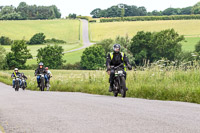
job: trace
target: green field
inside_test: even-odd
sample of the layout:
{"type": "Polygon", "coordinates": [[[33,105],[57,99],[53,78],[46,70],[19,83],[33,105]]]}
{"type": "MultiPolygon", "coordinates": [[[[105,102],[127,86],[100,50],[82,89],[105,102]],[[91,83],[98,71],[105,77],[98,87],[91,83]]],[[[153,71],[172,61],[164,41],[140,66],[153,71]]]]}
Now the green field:
{"type": "Polygon", "coordinates": [[[194,50],[194,46],[200,39],[200,20],[169,20],[165,21],[146,21],[126,22],[120,22],[100,23],[90,23],[90,37],[91,41],[100,41],[104,39],[109,39],[107,38],[115,39],[117,35],[118,36],[124,36],[128,35],[131,39],[138,31],[149,31],[153,32],[160,31],[166,29],[173,28],[180,34],[185,36],[187,42],[184,42],[183,45],[183,50],[188,51],[192,51],[194,50]]]}
{"type": "MultiPolygon", "coordinates": [[[[133,97],[149,99],[165,100],[180,101],[200,103],[200,96],[199,98],[200,92],[200,73],[199,68],[192,67],[187,71],[182,71],[181,68],[177,69],[172,67],[171,69],[165,68],[160,68],[159,66],[155,66],[155,67],[147,69],[143,71],[128,71],[127,87],[130,88],[126,95],[129,97],[133,97]]],[[[95,94],[106,95],[114,95],[108,92],[109,83],[108,82],[108,74],[104,71],[90,71],[58,70],[51,70],[53,77],[51,80],[51,91],[79,92],[95,94]]],[[[40,90],[35,86],[37,85],[36,81],[36,77],[34,77],[34,70],[20,70],[20,72],[24,72],[28,77],[28,89],[35,90],[40,90]]],[[[13,71],[0,71],[0,81],[11,85],[13,80],[9,77],[13,71]]]]}
{"type": "Polygon", "coordinates": [[[43,33],[46,35],[46,39],[54,38],[63,40],[67,42],[68,43],[76,43],[80,41],[79,36],[80,25],[80,21],[78,20],[62,20],[58,19],[60,20],[32,20],[12,21],[0,21],[0,36],[5,36],[9,37],[13,40],[19,40],[23,39],[28,40],[36,33],[42,32],[43,33]]]}

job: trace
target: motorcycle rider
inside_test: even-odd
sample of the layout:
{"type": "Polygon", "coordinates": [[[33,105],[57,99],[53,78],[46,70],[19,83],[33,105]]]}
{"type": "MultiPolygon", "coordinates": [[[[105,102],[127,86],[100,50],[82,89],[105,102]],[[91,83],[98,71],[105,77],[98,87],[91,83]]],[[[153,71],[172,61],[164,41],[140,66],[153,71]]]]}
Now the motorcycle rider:
{"type": "MultiPolygon", "coordinates": [[[[124,69],[125,80],[126,78],[126,68],[124,68],[125,64],[127,66],[129,70],[132,70],[132,66],[130,64],[127,56],[122,52],[120,52],[121,47],[120,44],[114,44],[113,47],[113,52],[109,53],[107,57],[106,63],[107,71],[108,75],[110,75],[109,81],[110,83],[109,92],[112,92],[113,90],[114,79],[115,73],[113,69],[111,69],[111,66],[115,66],[114,67],[118,66],[123,63],[124,63],[124,66],[120,66],[124,69]]],[[[128,88],[127,89],[128,91],[128,88]]]]}
{"type": "Polygon", "coordinates": [[[28,79],[23,72],[22,74],[21,72],[21,79],[22,77],[25,81],[25,87],[27,87],[27,83],[26,80],[28,79]]]}
{"type": "Polygon", "coordinates": [[[37,79],[38,87],[40,87],[40,75],[38,75],[38,77],[37,74],[44,74],[45,79],[45,83],[49,82],[48,81],[48,78],[46,74],[48,73],[45,71],[44,65],[41,61],[39,64],[39,66],[35,71],[35,77],[36,75],[37,77],[37,79]]]}
{"type": "MultiPolygon", "coordinates": [[[[18,68],[15,68],[13,74],[12,72],[11,78],[15,78],[13,80],[12,86],[13,84],[13,88],[15,88],[15,81],[17,77],[21,77],[21,75],[18,70],[18,68]]],[[[19,79],[20,85],[21,87],[21,79],[19,79]]]]}

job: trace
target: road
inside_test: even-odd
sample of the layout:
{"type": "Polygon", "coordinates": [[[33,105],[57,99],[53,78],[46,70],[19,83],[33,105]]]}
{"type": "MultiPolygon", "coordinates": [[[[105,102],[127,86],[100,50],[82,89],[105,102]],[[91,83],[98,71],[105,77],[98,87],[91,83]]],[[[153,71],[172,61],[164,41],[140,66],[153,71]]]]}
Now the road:
{"type": "Polygon", "coordinates": [[[62,53],[67,53],[77,51],[88,47],[96,43],[91,43],[89,39],[89,34],[88,21],[84,19],[81,19],[82,25],[83,30],[82,28],[82,34],[83,46],[77,49],[75,49],[68,51],[62,53]]]}
{"type": "Polygon", "coordinates": [[[175,133],[200,133],[200,105],[191,103],[149,100],[132,98],[126,98],[124,99],[120,97],[116,98],[111,96],[107,96],[93,95],[80,93],[58,92],[50,92],[22,91],[16,92],[9,86],[0,83],[0,127],[3,127],[6,133],[69,133],[123,133],[175,133]]]}

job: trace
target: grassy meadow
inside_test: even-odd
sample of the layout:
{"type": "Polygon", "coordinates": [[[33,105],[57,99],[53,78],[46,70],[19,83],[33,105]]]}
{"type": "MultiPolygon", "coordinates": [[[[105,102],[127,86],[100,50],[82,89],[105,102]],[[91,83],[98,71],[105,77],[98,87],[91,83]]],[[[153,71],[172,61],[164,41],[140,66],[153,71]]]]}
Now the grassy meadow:
{"type": "MultiPolygon", "coordinates": [[[[187,102],[200,103],[200,96],[199,98],[200,92],[200,71],[195,68],[191,68],[186,71],[182,70],[181,68],[177,69],[173,68],[174,67],[168,68],[163,68],[156,66],[152,68],[147,68],[143,71],[128,71],[127,87],[129,88],[127,95],[129,97],[133,97],[150,99],[163,100],[182,101],[187,102]]],[[[108,95],[114,95],[108,92],[109,83],[108,82],[108,74],[104,71],[88,71],[58,70],[50,70],[53,74],[53,78],[51,80],[51,91],[80,92],[93,94],[108,95]]],[[[35,71],[31,70],[20,71],[28,75],[28,89],[38,91],[36,90],[40,90],[36,87],[36,77],[33,77],[35,71]]],[[[10,76],[13,71],[0,71],[0,81],[11,85],[12,84],[10,76]]]]}
{"type": "Polygon", "coordinates": [[[43,33],[46,35],[46,39],[49,39],[54,38],[63,40],[67,42],[68,43],[75,43],[79,42],[80,38],[79,40],[80,21],[78,20],[64,20],[58,19],[60,20],[32,20],[12,21],[0,21],[0,36],[6,36],[12,39],[13,40],[20,40],[22,39],[29,40],[34,34],[42,32],[43,33]]]}

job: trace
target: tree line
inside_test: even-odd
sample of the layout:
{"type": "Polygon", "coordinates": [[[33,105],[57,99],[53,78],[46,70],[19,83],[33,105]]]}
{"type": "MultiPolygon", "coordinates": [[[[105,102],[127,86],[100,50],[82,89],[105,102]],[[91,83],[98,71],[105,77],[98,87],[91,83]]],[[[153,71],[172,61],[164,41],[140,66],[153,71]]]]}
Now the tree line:
{"type": "Polygon", "coordinates": [[[24,2],[20,2],[22,3],[19,3],[18,7],[10,6],[0,6],[0,20],[28,20],[45,19],[50,19],[61,18],[61,14],[59,9],[54,5],[50,6],[45,6],[29,5],[24,2]]]}
{"type": "Polygon", "coordinates": [[[196,14],[200,14],[200,2],[199,2],[193,6],[191,6],[183,8],[171,8],[173,7],[168,8],[163,11],[159,11],[155,10],[151,12],[147,12],[147,10],[144,6],[138,7],[134,5],[121,4],[115,5],[103,10],[99,8],[94,9],[90,14],[91,14],[93,18],[110,17],[120,17],[137,16],[154,16],[171,15],[187,15],[196,14]]]}

